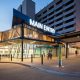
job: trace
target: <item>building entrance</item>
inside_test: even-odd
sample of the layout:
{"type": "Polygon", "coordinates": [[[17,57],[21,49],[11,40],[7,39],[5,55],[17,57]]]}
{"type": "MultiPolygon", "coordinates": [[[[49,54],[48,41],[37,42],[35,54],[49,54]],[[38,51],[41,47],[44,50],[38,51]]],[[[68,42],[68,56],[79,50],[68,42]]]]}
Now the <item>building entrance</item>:
{"type": "Polygon", "coordinates": [[[62,35],[55,39],[60,39],[62,40],[60,41],[64,43],[63,52],[63,54],[64,52],[67,59],[70,55],[76,55],[76,52],[79,56],[80,52],[80,31],[76,32],[73,32],[62,35]]]}
{"type": "MultiPolygon", "coordinates": [[[[44,56],[47,56],[48,52],[51,51],[53,55],[54,53],[54,46],[52,45],[53,43],[48,42],[44,42],[29,40],[23,40],[23,56],[24,59],[29,58],[32,56],[30,55],[34,55],[34,57],[40,57],[42,53],[44,56]]],[[[0,54],[3,55],[11,55],[12,53],[12,57],[15,58],[20,59],[22,56],[21,57],[22,52],[21,54],[22,50],[21,48],[22,48],[21,44],[21,40],[19,39],[17,40],[11,41],[5,42],[7,43],[1,43],[6,45],[1,46],[0,49],[0,54]]]]}

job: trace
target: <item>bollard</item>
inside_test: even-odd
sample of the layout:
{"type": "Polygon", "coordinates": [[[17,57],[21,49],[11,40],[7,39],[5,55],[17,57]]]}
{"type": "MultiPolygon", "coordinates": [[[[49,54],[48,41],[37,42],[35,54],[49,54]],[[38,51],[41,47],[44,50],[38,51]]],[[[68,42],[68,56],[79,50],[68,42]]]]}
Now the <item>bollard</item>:
{"type": "Polygon", "coordinates": [[[59,67],[62,67],[62,60],[59,60],[59,67]]]}
{"type": "Polygon", "coordinates": [[[41,54],[41,63],[43,66],[43,54],[41,54]]]}
{"type": "Polygon", "coordinates": [[[11,62],[12,60],[12,53],[11,55],[11,62]]]}
{"type": "Polygon", "coordinates": [[[33,63],[33,54],[31,54],[31,63],[33,63]]]}
{"type": "Polygon", "coordinates": [[[1,60],[1,53],[0,55],[0,62],[1,60]]]}

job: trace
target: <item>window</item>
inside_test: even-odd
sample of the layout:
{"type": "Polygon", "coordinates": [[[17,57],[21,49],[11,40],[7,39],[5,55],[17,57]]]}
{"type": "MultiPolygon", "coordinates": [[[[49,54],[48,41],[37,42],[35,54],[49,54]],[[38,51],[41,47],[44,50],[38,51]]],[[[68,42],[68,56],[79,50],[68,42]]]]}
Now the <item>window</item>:
{"type": "Polygon", "coordinates": [[[50,25],[54,23],[55,22],[53,21],[48,24],[50,25]]]}
{"type": "Polygon", "coordinates": [[[60,23],[54,26],[57,26],[55,27],[63,25],[63,23],[60,23]]]}
{"type": "Polygon", "coordinates": [[[50,10],[54,8],[54,5],[53,5],[48,9],[50,10]]]}
{"type": "Polygon", "coordinates": [[[61,12],[55,15],[58,16],[64,13],[61,12]]]}
{"type": "Polygon", "coordinates": [[[66,29],[74,27],[74,23],[73,25],[68,25],[70,26],[65,27],[66,29]]]}
{"type": "Polygon", "coordinates": [[[33,31],[33,38],[38,39],[38,35],[37,32],[33,31]]]}
{"type": "Polygon", "coordinates": [[[44,16],[43,19],[47,18],[47,16],[44,16]]]}
{"type": "Polygon", "coordinates": [[[57,21],[59,21],[63,19],[63,17],[61,17],[56,20],[57,21]]]}
{"type": "Polygon", "coordinates": [[[68,17],[74,14],[74,12],[72,12],[66,15],[64,16],[67,17],[68,17]]]}
{"type": "Polygon", "coordinates": [[[59,29],[55,30],[58,32],[63,30],[63,28],[61,28],[59,29]]]}
{"type": "Polygon", "coordinates": [[[51,20],[55,17],[53,16],[48,19],[49,20],[51,20]]]}
{"type": "Polygon", "coordinates": [[[41,15],[40,13],[37,17],[39,17],[37,18],[41,17],[41,15]]]}
{"type": "Polygon", "coordinates": [[[45,35],[43,35],[43,40],[46,40],[47,39],[45,35]]]}
{"type": "Polygon", "coordinates": [[[39,19],[38,22],[41,22],[42,19],[39,19]]]}
{"type": "Polygon", "coordinates": [[[58,8],[54,11],[58,11],[62,9],[64,7],[62,7],[62,6],[58,8]]]}
{"type": "Polygon", "coordinates": [[[55,13],[54,12],[54,11],[50,13],[47,15],[50,16],[55,13]]]}
{"type": "Polygon", "coordinates": [[[72,3],[74,2],[74,0],[70,0],[69,2],[64,5],[67,6],[72,3]]]}
{"type": "Polygon", "coordinates": [[[48,21],[46,20],[41,23],[46,23],[48,21]]]}
{"type": "Polygon", "coordinates": [[[74,8],[74,4],[73,6],[71,6],[65,10],[64,11],[66,12],[74,8]]]}
{"type": "Polygon", "coordinates": [[[46,10],[42,13],[44,14],[48,11],[46,10]]]}
{"type": "Polygon", "coordinates": [[[61,3],[62,1],[63,0],[59,0],[56,4],[57,5],[61,3]]]}
{"type": "Polygon", "coordinates": [[[74,19],[74,18],[70,19],[64,22],[67,23],[75,20],[74,19]]]}

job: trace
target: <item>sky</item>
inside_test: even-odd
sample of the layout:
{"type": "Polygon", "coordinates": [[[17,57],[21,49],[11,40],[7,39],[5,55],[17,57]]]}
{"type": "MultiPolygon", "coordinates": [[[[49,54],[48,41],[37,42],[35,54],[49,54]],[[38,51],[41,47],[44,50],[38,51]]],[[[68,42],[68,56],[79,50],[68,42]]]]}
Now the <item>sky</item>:
{"type": "MultiPolygon", "coordinates": [[[[13,12],[13,8],[17,9],[20,4],[21,4],[23,0],[0,0],[0,31],[4,31],[10,29],[11,28],[12,20],[13,12]]],[[[40,11],[40,10],[52,1],[54,0],[33,0],[36,4],[36,12],[40,11]]]]}

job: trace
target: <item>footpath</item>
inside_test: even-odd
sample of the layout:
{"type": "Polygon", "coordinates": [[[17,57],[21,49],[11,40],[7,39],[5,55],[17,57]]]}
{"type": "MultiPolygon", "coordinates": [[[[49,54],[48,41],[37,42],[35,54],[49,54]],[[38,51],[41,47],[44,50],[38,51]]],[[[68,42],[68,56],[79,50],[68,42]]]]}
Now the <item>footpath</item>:
{"type": "Polygon", "coordinates": [[[31,59],[24,59],[24,61],[22,62],[18,59],[13,59],[12,61],[8,61],[9,59],[2,60],[0,63],[7,63],[5,62],[10,63],[19,64],[27,67],[35,69],[49,73],[63,76],[77,77],[79,77],[80,79],[80,56],[72,56],[67,59],[63,58],[62,63],[62,67],[60,67],[58,66],[58,62],[57,58],[53,58],[52,60],[47,60],[47,58],[44,58],[43,62],[43,66],[41,63],[41,59],[39,58],[35,58],[33,59],[33,63],[31,63],[31,59]]]}

